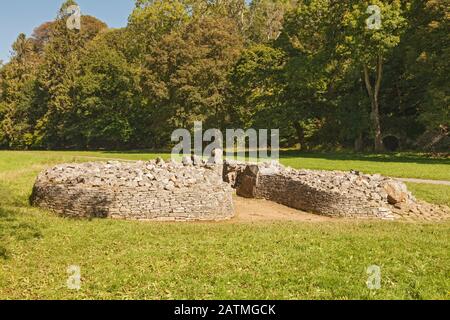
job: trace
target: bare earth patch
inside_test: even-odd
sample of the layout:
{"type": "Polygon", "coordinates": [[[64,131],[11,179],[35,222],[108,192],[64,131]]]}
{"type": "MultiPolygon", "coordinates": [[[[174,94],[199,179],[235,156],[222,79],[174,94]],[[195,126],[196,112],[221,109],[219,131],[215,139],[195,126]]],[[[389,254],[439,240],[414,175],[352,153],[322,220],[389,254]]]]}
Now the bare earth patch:
{"type": "Polygon", "coordinates": [[[236,213],[235,217],[229,222],[246,222],[269,221],[308,221],[315,222],[334,221],[338,220],[329,217],[312,214],[298,210],[266,200],[256,199],[250,199],[234,196],[235,213],[236,213]]]}
{"type": "MultiPolygon", "coordinates": [[[[295,209],[273,202],[261,199],[251,199],[240,197],[235,195],[233,198],[235,209],[235,217],[227,221],[233,223],[275,221],[293,221],[316,222],[328,222],[332,221],[337,222],[347,220],[346,218],[335,218],[313,214],[295,209]]],[[[421,202],[421,206],[408,212],[403,210],[395,210],[395,216],[399,221],[420,222],[433,222],[444,221],[450,218],[449,208],[441,205],[438,209],[445,210],[447,214],[435,210],[436,206],[434,206],[421,202]]]]}

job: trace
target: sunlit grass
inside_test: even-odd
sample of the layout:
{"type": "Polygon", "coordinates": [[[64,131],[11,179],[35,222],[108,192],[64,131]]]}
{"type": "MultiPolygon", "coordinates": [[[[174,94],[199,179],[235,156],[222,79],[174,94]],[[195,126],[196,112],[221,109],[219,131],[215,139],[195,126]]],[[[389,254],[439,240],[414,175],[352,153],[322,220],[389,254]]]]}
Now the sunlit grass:
{"type": "MultiPolygon", "coordinates": [[[[448,239],[450,223],[410,223],[374,221],[360,222],[340,220],[324,223],[301,222],[229,223],[150,223],[107,220],[74,220],[57,217],[50,213],[29,207],[28,200],[35,177],[44,168],[61,162],[80,161],[92,161],[91,157],[100,157],[142,160],[154,158],[159,155],[149,154],[54,152],[0,152],[0,299],[267,299],[449,299],[450,247],[448,239]],[[382,289],[374,291],[367,288],[367,268],[370,264],[382,267],[382,289]],[[81,266],[82,286],[80,291],[69,290],[66,285],[68,275],[65,270],[71,265],[81,266]]],[[[418,196],[437,202],[449,197],[447,186],[409,185],[418,196]]],[[[282,161],[295,161],[288,158],[282,161]]],[[[415,164],[419,168],[424,164],[415,164]]]]}

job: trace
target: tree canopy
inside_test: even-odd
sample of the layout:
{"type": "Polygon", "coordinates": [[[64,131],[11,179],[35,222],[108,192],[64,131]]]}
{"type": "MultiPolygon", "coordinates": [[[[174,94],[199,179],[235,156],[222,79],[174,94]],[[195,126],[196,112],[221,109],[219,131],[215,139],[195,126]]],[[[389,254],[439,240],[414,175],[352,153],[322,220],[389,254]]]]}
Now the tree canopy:
{"type": "Polygon", "coordinates": [[[80,30],[67,28],[65,9],[77,2],[70,0],[62,4],[53,21],[42,22],[29,37],[21,33],[12,45],[10,61],[0,64],[0,147],[18,149],[91,149],[164,148],[170,145],[171,132],[178,128],[192,128],[194,121],[203,121],[205,127],[222,129],[238,127],[280,129],[283,147],[296,145],[303,149],[329,149],[350,148],[380,151],[392,148],[384,139],[394,137],[404,149],[448,149],[450,119],[449,112],[449,8],[445,0],[375,0],[371,1],[297,0],[138,0],[125,28],[110,30],[105,23],[92,16],[82,15],[80,30]]]}

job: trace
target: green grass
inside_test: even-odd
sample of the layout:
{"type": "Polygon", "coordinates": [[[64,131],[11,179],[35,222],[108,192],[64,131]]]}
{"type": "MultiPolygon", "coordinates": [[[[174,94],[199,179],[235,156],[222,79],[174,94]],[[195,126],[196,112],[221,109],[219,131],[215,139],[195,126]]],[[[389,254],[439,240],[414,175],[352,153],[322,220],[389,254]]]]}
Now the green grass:
{"type": "Polygon", "coordinates": [[[388,154],[348,154],[331,153],[327,154],[321,153],[302,153],[290,151],[280,153],[281,162],[286,165],[295,168],[320,169],[323,170],[339,170],[348,171],[352,169],[371,174],[377,173],[389,176],[401,178],[413,178],[450,181],[450,158],[432,158],[426,155],[408,153],[388,154]]]}
{"type": "MultiPolygon", "coordinates": [[[[413,178],[450,181],[450,158],[434,158],[425,154],[409,153],[377,154],[326,153],[302,153],[295,151],[282,151],[280,154],[280,160],[284,165],[299,168],[327,170],[339,170],[348,171],[352,169],[371,174],[379,173],[384,175],[402,178],[413,178]]],[[[129,160],[144,160],[153,159],[160,156],[166,159],[170,157],[170,152],[157,154],[143,151],[129,152],[77,152],[73,151],[61,152],[49,152],[45,151],[35,152],[16,152],[0,151],[0,157],[5,160],[11,160],[13,163],[18,156],[21,160],[20,165],[25,163],[34,164],[36,160],[54,162],[55,158],[64,161],[89,161],[93,158],[113,158],[129,160]]]]}
{"type": "Polygon", "coordinates": [[[446,205],[450,207],[450,186],[444,185],[434,185],[426,184],[410,183],[406,183],[410,191],[419,198],[428,202],[437,204],[442,205],[446,205]]]}
{"type": "Polygon", "coordinates": [[[35,217],[19,217],[8,224],[10,241],[10,257],[1,264],[0,297],[9,299],[54,298],[59,299],[88,298],[111,299],[237,299],[343,299],[356,298],[443,299],[448,298],[449,283],[448,224],[422,225],[395,223],[330,223],[322,224],[298,223],[244,224],[240,225],[220,224],[171,224],[106,221],[76,221],[45,216],[35,213],[35,217]],[[81,291],[75,292],[66,289],[66,267],[73,264],[81,266],[83,282],[81,291]],[[365,285],[367,267],[374,264],[382,267],[382,288],[378,291],[369,291],[365,285]]]}
{"type": "MultiPolygon", "coordinates": [[[[28,199],[35,177],[44,167],[67,161],[86,161],[92,159],[83,157],[114,157],[130,159],[149,159],[157,156],[152,154],[49,152],[0,152],[0,299],[253,299],[450,299],[450,246],[449,241],[450,223],[409,223],[374,221],[358,222],[339,220],[327,223],[307,223],[293,222],[232,224],[228,223],[151,223],[105,220],[75,220],[60,218],[41,210],[28,207],[28,199]],[[67,275],[66,270],[69,265],[81,266],[82,286],[81,291],[72,291],[66,288],[67,275]],[[371,264],[382,267],[382,289],[374,291],[365,286],[368,277],[366,270],[371,264]]],[[[409,184],[412,189],[428,200],[438,202],[448,196],[448,187],[409,184]]],[[[423,164],[435,172],[442,171],[439,163],[415,164],[417,173],[423,164]]]]}

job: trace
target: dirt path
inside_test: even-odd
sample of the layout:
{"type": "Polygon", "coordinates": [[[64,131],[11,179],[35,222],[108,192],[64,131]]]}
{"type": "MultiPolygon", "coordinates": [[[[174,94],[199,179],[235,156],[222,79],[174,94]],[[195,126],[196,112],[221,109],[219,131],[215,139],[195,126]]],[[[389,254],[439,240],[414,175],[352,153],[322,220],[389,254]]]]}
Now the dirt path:
{"type": "Polygon", "coordinates": [[[309,221],[313,222],[336,221],[336,219],[308,213],[287,207],[267,200],[250,199],[234,196],[235,211],[236,215],[230,222],[247,222],[270,221],[309,221]]]}
{"type": "MultiPolygon", "coordinates": [[[[312,222],[330,222],[355,221],[355,219],[337,218],[333,218],[309,213],[287,207],[270,201],[257,199],[250,199],[234,196],[235,213],[235,217],[228,221],[228,223],[268,222],[275,221],[289,221],[312,222]]],[[[450,216],[450,211],[444,216],[442,210],[448,210],[443,207],[434,206],[431,208],[429,204],[422,202],[420,211],[416,212],[393,212],[398,221],[417,222],[435,222],[448,220],[450,216]],[[440,208],[441,210],[436,210],[440,208]]],[[[370,222],[370,219],[365,220],[370,222]]]]}
{"type": "Polygon", "coordinates": [[[395,178],[403,182],[407,182],[423,184],[424,184],[445,185],[450,186],[450,181],[440,180],[431,180],[425,179],[407,178],[395,178]]]}

